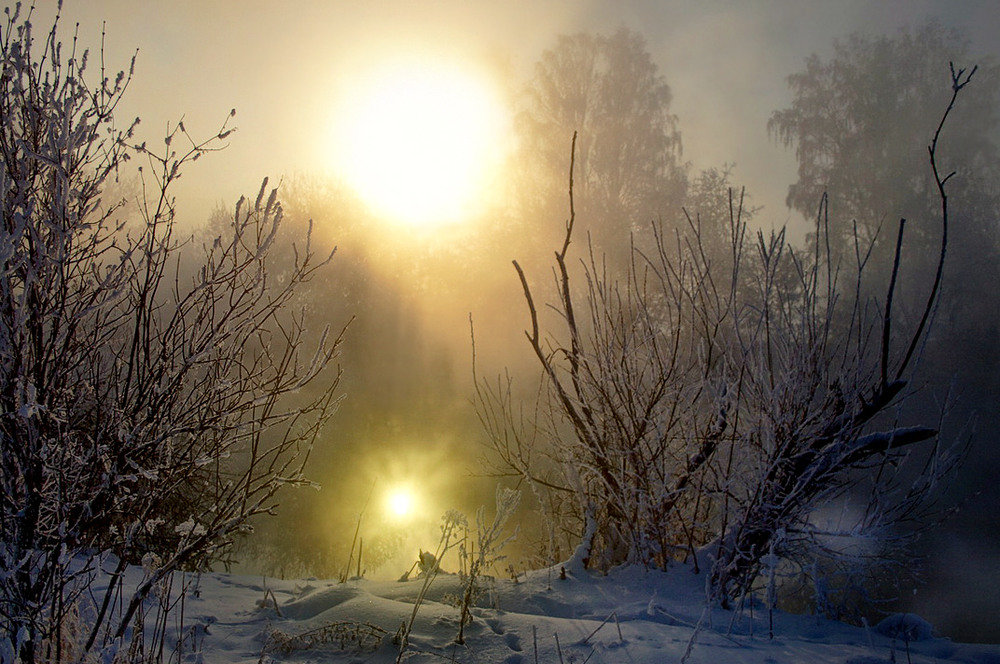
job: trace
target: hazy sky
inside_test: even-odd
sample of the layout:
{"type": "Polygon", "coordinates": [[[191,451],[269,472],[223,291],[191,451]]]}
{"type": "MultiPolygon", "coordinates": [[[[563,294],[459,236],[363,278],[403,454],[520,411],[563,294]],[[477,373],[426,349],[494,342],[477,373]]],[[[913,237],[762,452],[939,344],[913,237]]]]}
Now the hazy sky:
{"type": "MultiPolygon", "coordinates": [[[[768,140],[765,123],[771,112],[790,101],[784,79],[812,52],[829,53],[833,39],[855,31],[882,33],[934,19],[970,34],[976,52],[1000,52],[1000,13],[995,0],[923,0],[915,1],[805,0],[572,2],[510,0],[505,2],[436,1],[291,1],[287,2],[186,0],[163,2],[108,0],[84,3],[69,0],[64,12],[68,22],[79,20],[83,43],[98,44],[102,20],[107,22],[108,66],[123,67],[133,49],[140,49],[135,78],[124,113],[141,115],[146,139],[158,136],[168,122],[183,115],[194,134],[208,135],[234,106],[239,130],[228,149],[191,169],[178,192],[182,211],[199,216],[219,202],[231,203],[240,193],[254,190],[261,177],[297,173],[322,173],[330,168],[328,135],[334,101],[353,72],[382,57],[410,52],[484,63],[506,62],[521,80],[558,33],[610,31],[622,26],[640,31],[674,94],[673,110],[679,117],[686,159],[701,167],[735,161],[737,177],[768,210],[766,218],[779,223],[789,218],[782,199],[795,174],[792,153],[768,140]]],[[[41,13],[52,8],[42,2],[41,13]]]]}

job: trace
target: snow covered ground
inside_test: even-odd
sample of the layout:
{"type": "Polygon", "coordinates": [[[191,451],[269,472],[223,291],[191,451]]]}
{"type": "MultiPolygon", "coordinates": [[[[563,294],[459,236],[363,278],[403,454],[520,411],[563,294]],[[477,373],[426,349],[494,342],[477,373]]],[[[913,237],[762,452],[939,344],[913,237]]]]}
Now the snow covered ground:
{"type": "MultiPolygon", "coordinates": [[[[494,590],[481,596],[463,645],[456,644],[460,614],[453,601],[462,587],[458,576],[438,573],[418,610],[403,661],[413,663],[450,661],[489,664],[580,663],[748,663],[773,664],[797,662],[849,664],[954,662],[1000,664],[1000,645],[965,645],[920,633],[920,619],[903,621],[914,629],[913,641],[883,635],[875,628],[860,628],[812,617],[756,610],[754,614],[704,609],[703,577],[680,566],[666,573],[630,568],[617,570],[605,577],[582,572],[559,579],[559,567],[526,573],[517,580],[496,580],[494,590]],[[769,618],[773,618],[774,638],[769,638],[769,618]]],[[[384,581],[353,579],[343,583],[319,580],[280,580],[222,574],[203,575],[197,596],[187,600],[185,661],[213,663],[302,662],[396,662],[399,649],[392,637],[410,619],[424,580],[384,581]]]]}

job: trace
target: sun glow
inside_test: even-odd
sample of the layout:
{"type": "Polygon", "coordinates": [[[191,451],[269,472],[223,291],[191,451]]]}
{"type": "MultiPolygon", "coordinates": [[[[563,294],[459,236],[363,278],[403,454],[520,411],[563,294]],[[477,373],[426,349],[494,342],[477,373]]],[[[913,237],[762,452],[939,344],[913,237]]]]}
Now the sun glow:
{"type": "Polygon", "coordinates": [[[409,488],[405,487],[395,487],[386,494],[385,503],[385,508],[389,516],[395,519],[400,520],[410,517],[414,513],[416,503],[415,496],[409,488]]]}
{"type": "Polygon", "coordinates": [[[344,178],[376,213],[386,218],[420,227],[435,227],[469,218],[498,163],[505,123],[501,104],[483,76],[443,65],[414,64],[384,68],[371,73],[354,89],[338,113],[333,153],[344,178]]]}

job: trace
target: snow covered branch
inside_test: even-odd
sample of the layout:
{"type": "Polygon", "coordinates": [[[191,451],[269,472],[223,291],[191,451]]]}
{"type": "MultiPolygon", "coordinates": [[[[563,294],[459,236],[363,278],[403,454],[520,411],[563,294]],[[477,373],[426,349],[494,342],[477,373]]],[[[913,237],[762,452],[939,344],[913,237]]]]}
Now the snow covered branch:
{"type": "MultiPolygon", "coordinates": [[[[590,244],[577,269],[566,260],[576,219],[570,171],[570,217],[555,260],[552,305],[559,327],[543,330],[537,300],[522,265],[514,263],[531,322],[526,334],[549,393],[530,424],[511,410],[510,381],[495,388],[477,378],[477,405],[499,459],[538,491],[553,496],[554,517],[584,537],[588,566],[604,568],[627,561],[663,567],[675,559],[713,560],[710,585],[715,599],[726,604],[751,590],[764,562],[798,556],[817,510],[868,484],[873,485],[871,508],[861,519],[880,528],[900,520],[928,496],[948,463],[927,462],[914,484],[891,505],[892,467],[918,443],[937,437],[938,427],[898,423],[894,408],[906,398],[915,352],[927,336],[929,312],[937,298],[947,242],[946,177],[939,177],[935,154],[940,126],[929,149],[942,200],[942,238],[937,270],[922,318],[909,330],[894,321],[892,302],[903,257],[903,223],[898,232],[894,265],[886,285],[875,286],[883,302],[867,296],[867,248],[855,237],[855,264],[842,269],[841,257],[831,252],[828,198],[822,197],[810,248],[792,246],[783,230],[749,233],[743,215],[743,197],[728,189],[728,220],[687,216],[688,228],[653,226],[652,245],[633,246],[631,262],[615,276],[590,244]],[[722,250],[706,238],[729,237],[722,250]],[[863,470],[878,467],[875,479],[866,478],[863,470]],[[707,558],[696,551],[710,544],[707,558]]],[[[942,124],[971,75],[953,71],[954,94],[942,124]]]]}
{"type": "Polygon", "coordinates": [[[209,140],[195,141],[180,122],[168,132],[160,152],[133,138],[138,120],[119,130],[113,116],[132,72],[87,87],[86,53],[64,52],[58,40],[58,19],[42,45],[34,41],[31,24],[14,10],[0,28],[0,570],[0,660],[7,652],[22,662],[84,660],[91,651],[121,646],[141,605],[178,570],[202,570],[225,560],[233,539],[248,530],[253,516],[272,512],[281,487],[305,483],[302,466],[338,401],[335,359],[344,334],[324,334],[318,345],[307,344],[301,316],[291,308],[294,291],[332,258],[313,255],[307,240],[292,269],[275,280],[269,252],[283,215],[276,191],[263,183],[254,202],[240,201],[227,227],[203,246],[177,241],[172,187],[187,164],[224,144],[233,112],[209,140]],[[109,202],[129,159],[140,158],[140,191],[109,202]],[[88,616],[86,636],[66,654],[65,618],[74,611],[88,616]],[[149,576],[133,590],[125,589],[122,572],[127,564],[145,564],[149,576]],[[111,558],[118,560],[106,588],[93,588],[99,566],[111,558]]]}

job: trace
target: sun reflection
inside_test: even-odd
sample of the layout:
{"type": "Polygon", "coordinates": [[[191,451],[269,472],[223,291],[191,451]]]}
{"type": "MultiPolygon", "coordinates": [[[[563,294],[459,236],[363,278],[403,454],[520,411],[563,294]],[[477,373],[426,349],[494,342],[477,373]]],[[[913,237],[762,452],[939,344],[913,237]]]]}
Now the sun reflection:
{"type": "Polygon", "coordinates": [[[337,115],[333,155],[345,179],[377,214],[418,227],[435,227],[467,218],[486,188],[489,178],[499,162],[504,124],[503,109],[485,76],[448,65],[423,62],[387,67],[371,72],[353,89],[337,115]]]}
{"type": "Polygon", "coordinates": [[[415,510],[416,501],[413,492],[407,487],[395,487],[386,494],[385,505],[386,511],[391,518],[398,520],[402,520],[412,516],[415,510]]]}

